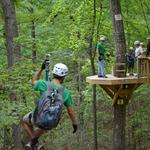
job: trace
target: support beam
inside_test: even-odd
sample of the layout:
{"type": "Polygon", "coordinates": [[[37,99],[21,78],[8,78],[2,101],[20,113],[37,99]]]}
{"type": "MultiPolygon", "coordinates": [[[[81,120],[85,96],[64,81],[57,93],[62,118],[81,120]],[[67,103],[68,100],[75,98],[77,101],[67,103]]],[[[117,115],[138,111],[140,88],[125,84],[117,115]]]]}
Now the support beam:
{"type": "Polygon", "coordinates": [[[110,88],[108,87],[110,86],[105,85],[101,85],[101,86],[106,93],[112,98],[114,97],[114,95],[110,88]]]}

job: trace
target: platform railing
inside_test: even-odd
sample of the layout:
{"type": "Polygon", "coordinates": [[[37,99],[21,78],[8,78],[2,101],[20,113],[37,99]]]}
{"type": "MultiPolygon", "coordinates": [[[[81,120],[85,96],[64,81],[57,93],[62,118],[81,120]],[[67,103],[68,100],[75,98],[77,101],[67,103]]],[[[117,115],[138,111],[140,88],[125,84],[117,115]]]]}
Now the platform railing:
{"type": "Polygon", "coordinates": [[[142,56],[143,57],[138,57],[137,64],[138,77],[146,77],[150,78],[150,57],[146,57],[142,56]]]}

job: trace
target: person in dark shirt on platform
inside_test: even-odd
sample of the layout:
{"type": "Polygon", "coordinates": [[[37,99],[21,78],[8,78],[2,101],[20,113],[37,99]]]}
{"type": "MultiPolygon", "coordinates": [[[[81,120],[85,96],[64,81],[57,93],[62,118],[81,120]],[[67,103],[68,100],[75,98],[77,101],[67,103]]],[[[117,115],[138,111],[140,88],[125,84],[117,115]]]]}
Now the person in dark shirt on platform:
{"type": "Polygon", "coordinates": [[[126,54],[127,64],[128,72],[130,76],[134,75],[134,69],[135,57],[134,48],[132,47],[130,47],[128,52],[126,54]]]}

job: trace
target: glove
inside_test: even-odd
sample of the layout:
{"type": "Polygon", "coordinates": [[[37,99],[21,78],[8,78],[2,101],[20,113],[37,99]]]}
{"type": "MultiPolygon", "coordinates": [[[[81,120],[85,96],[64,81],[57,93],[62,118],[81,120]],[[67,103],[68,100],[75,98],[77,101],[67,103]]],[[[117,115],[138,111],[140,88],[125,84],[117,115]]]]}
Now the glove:
{"type": "Polygon", "coordinates": [[[73,125],[73,133],[75,133],[76,132],[78,128],[77,124],[73,124],[72,127],[73,125]]]}
{"type": "Polygon", "coordinates": [[[45,69],[47,64],[49,61],[50,60],[44,60],[44,62],[42,64],[41,69],[44,70],[45,69]]]}
{"type": "Polygon", "coordinates": [[[42,63],[41,68],[43,71],[46,67],[46,60],[42,63]]]}

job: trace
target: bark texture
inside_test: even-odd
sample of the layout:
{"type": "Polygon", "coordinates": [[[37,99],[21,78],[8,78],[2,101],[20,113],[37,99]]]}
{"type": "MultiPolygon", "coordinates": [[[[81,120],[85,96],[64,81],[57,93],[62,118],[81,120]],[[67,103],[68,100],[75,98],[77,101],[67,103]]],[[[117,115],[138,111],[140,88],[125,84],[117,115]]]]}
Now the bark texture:
{"type": "Polygon", "coordinates": [[[112,16],[113,28],[114,36],[116,51],[116,63],[115,72],[115,76],[120,77],[125,77],[126,75],[126,60],[125,55],[126,51],[125,36],[124,32],[123,19],[121,13],[121,11],[120,0],[110,0],[111,12],[112,16]]]}
{"type": "Polygon", "coordinates": [[[20,50],[20,46],[15,42],[15,38],[18,37],[18,30],[16,18],[15,5],[13,0],[1,0],[0,3],[3,10],[4,26],[4,33],[6,34],[4,34],[6,38],[6,45],[7,53],[8,63],[8,67],[12,67],[15,62],[18,61],[21,55],[20,52],[21,54],[20,50]]]}

